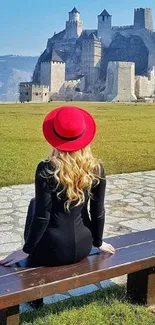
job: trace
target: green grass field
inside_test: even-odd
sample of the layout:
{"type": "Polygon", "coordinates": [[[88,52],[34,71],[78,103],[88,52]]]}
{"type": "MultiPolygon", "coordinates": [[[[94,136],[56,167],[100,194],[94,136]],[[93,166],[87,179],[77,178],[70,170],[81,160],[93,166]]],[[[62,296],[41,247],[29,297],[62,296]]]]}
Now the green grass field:
{"type": "Polygon", "coordinates": [[[126,296],[126,291],[124,286],[115,286],[110,288],[109,288],[89,294],[84,296],[73,298],[51,305],[47,305],[40,309],[36,311],[28,312],[22,314],[20,320],[20,325],[65,325],[143,325],[155,325],[155,317],[146,307],[138,306],[132,304],[127,301],[126,296]]]}
{"type": "MultiPolygon", "coordinates": [[[[106,174],[151,170],[155,169],[155,105],[147,104],[116,104],[94,103],[74,103],[75,105],[80,106],[88,110],[94,117],[97,123],[97,135],[95,140],[92,145],[93,152],[96,156],[101,158],[104,164],[106,174]]],[[[48,156],[50,147],[46,142],[42,134],[42,122],[45,115],[52,109],[65,104],[63,103],[52,103],[50,104],[8,104],[0,105],[0,173],[0,186],[4,186],[16,184],[31,183],[34,181],[34,176],[36,165],[40,160],[48,156]]]]}

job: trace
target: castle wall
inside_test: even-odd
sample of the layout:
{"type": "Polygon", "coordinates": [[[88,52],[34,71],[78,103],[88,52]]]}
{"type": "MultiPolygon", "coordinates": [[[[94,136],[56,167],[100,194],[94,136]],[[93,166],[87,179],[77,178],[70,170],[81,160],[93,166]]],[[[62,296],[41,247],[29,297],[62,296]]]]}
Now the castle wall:
{"type": "Polygon", "coordinates": [[[135,91],[137,98],[141,98],[150,97],[152,96],[152,84],[151,82],[147,77],[143,76],[138,76],[136,77],[135,86],[135,91]]]}
{"type": "Polygon", "coordinates": [[[145,28],[146,28],[151,31],[153,31],[153,24],[152,9],[150,8],[146,8],[145,11],[145,28]]]}
{"type": "Polygon", "coordinates": [[[41,63],[40,81],[41,86],[42,85],[46,85],[49,86],[50,90],[51,88],[50,78],[51,70],[51,62],[45,62],[41,63]]]}
{"type": "Polygon", "coordinates": [[[149,74],[149,78],[144,76],[136,76],[135,83],[135,91],[137,98],[139,98],[152,97],[155,93],[155,66],[149,74]]]}
{"type": "Polygon", "coordinates": [[[83,29],[83,25],[81,21],[67,21],[66,24],[66,33],[65,38],[71,40],[69,39],[73,39],[71,38],[75,39],[79,38],[82,33],[83,29]]]}
{"type": "MultiPolygon", "coordinates": [[[[141,37],[149,51],[148,65],[148,69],[152,69],[153,66],[155,66],[155,33],[154,33],[150,31],[145,29],[141,29],[137,30],[136,29],[132,29],[132,35],[136,35],[141,37]]],[[[109,39],[113,40],[112,39],[112,38],[115,34],[115,33],[119,31],[120,34],[126,37],[129,37],[131,34],[131,29],[122,29],[122,28],[118,30],[113,29],[113,35],[109,34],[109,39]]]]}
{"type": "Polygon", "coordinates": [[[20,101],[23,102],[48,102],[49,100],[49,88],[48,86],[36,85],[35,85],[31,83],[20,83],[20,101]]]}
{"type": "Polygon", "coordinates": [[[105,94],[105,100],[108,101],[118,101],[127,102],[130,100],[134,100],[136,99],[135,92],[135,64],[130,62],[109,62],[108,66],[107,75],[106,85],[105,94]]]}
{"type": "Polygon", "coordinates": [[[81,73],[85,75],[86,81],[86,87],[90,86],[88,85],[93,85],[98,79],[100,75],[101,61],[101,51],[102,53],[101,42],[99,41],[91,40],[87,40],[82,43],[82,58],[81,73]]]}
{"type": "Polygon", "coordinates": [[[31,82],[21,82],[19,85],[19,101],[22,102],[30,102],[32,97],[32,86],[31,82]]]}
{"type": "Polygon", "coordinates": [[[50,85],[50,90],[51,94],[55,93],[59,93],[61,90],[65,81],[65,63],[59,62],[52,62],[51,65],[51,72],[50,85]]]}
{"type": "Polygon", "coordinates": [[[110,45],[112,34],[112,33],[111,16],[106,17],[100,16],[98,16],[98,38],[101,38],[102,44],[106,47],[108,47],[110,45]]]}
{"type": "Polygon", "coordinates": [[[49,100],[49,88],[48,86],[36,85],[32,85],[32,96],[31,101],[34,102],[48,102],[49,100]]]}

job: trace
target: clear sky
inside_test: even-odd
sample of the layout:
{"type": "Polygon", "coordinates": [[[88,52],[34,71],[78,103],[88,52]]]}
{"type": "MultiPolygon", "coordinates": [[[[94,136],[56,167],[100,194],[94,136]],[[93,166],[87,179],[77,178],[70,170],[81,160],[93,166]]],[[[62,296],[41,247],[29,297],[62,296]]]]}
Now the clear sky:
{"type": "Polygon", "coordinates": [[[119,1],[113,0],[106,1],[100,0],[29,0],[24,1],[18,0],[2,0],[0,7],[0,55],[8,54],[31,55],[38,55],[46,48],[47,39],[53,36],[54,31],[58,32],[65,28],[65,21],[68,20],[68,12],[72,10],[74,6],[81,12],[81,19],[84,24],[84,28],[96,28],[97,24],[97,16],[104,8],[113,16],[113,25],[131,25],[133,22],[133,12],[134,8],[144,7],[151,7],[153,10],[154,26],[155,28],[155,0],[117,0],[119,1]]]}

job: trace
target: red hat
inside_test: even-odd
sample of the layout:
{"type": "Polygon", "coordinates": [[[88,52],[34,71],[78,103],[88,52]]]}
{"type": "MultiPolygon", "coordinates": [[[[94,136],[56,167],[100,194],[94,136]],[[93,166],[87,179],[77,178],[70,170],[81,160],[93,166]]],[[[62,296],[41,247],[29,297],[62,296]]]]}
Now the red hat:
{"type": "Polygon", "coordinates": [[[76,107],[69,106],[65,106],[56,109],[50,112],[45,118],[43,124],[43,133],[46,140],[55,148],[61,151],[76,151],[81,149],[88,145],[93,139],[95,135],[96,131],[96,125],[94,120],[92,116],[86,111],[80,108],[76,107]]]}

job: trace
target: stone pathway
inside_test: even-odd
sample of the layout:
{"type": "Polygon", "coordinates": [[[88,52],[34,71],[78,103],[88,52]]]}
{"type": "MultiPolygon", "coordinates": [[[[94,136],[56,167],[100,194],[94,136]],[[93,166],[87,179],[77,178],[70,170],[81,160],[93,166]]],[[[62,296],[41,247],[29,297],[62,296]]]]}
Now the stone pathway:
{"type": "MultiPolygon", "coordinates": [[[[128,174],[114,175],[107,176],[107,185],[105,202],[106,214],[106,222],[104,234],[104,238],[115,236],[132,232],[155,228],[155,171],[141,172],[128,174]]],[[[0,259],[14,250],[20,248],[23,244],[23,232],[27,208],[31,198],[34,197],[34,184],[30,185],[23,185],[6,187],[0,188],[0,259]]],[[[72,295],[77,295],[90,292],[104,286],[104,287],[110,283],[118,282],[122,281],[122,277],[121,279],[116,279],[112,281],[105,281],[102,283],[73,290],[63,295],[55,295],[44,300],[47,302],[61,300],[72,295]]],[[[127,278],[124,276],[123,280],[127,278]]]]}

